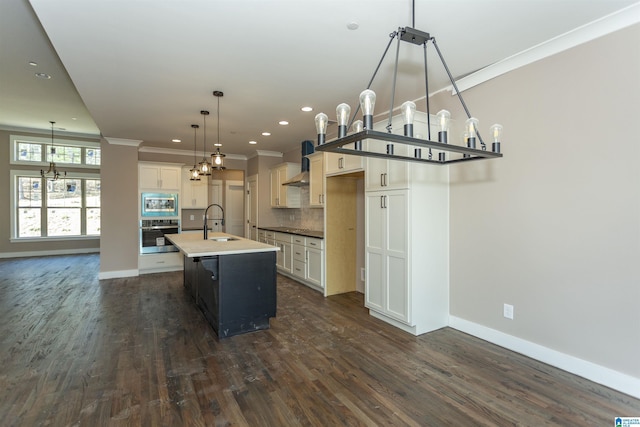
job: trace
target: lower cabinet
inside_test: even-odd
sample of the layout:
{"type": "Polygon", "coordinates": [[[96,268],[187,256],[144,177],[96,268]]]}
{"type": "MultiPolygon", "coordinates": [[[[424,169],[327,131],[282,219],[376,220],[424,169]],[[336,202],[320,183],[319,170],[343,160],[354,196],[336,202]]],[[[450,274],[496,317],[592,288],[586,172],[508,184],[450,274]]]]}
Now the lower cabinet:
{"type": "Polygon", "coordinates": [[[235,335],[270,328],[269,319],[276,316],[276,303],[277,299],[275,257],[274,251],[244,254],[235,254],[195,258],[184,257],[184,285],[220,339],[235,335]]]}
{"type": "Polygon", "coordinates": [[[277,256],[276,265],[279,271],[282,271],[288,273],[292,273],[292,258],[291,254],[292,248],[292,234],[276,232],[274,240],[275,244],[273,245],[280,247],[280,251],[276,252],[277,256]]]}
{"type": "Polygon", "coordinates": [[[168,252],[170,253],[147,254],[139,254],[138,259],[138,266],[139,274],[145,274],[163,272],[182,270],[183,264],[182,255],[178,252],[168,252]]]}
{"type": "Polygon", "coordinates": [[[301,236],[301,235],[265,230],[258,230],[259,241],[276,246],[280,247],[280,251],[277,252],[277,260],[276,264],[278,272],[323,293],[325,284],[324,269],[324,239],[318,238],[301,236]]]}

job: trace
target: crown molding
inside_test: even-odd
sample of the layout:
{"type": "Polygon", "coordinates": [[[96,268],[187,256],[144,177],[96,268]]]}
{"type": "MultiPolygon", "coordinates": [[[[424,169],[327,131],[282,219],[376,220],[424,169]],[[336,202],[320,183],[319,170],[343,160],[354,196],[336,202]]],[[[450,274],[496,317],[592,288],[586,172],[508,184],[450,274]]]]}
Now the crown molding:
{"type": "MultiPolygon", "coordinates": [[[[41,135],[51,135],[51,129],[40,129],[14,126],[0,125],[0,130],[5,131],[21,133],[25,133],[41,135]]],[[[78,138],[90,139],[99,140],[102,136],[99,134],[93,134],[77,133],[66,131],[59,130],[54,128],[56,136],[62,136],[78,138]]]]}
{"type": "MultiPolygon", "coordinates": [[[[490,65],[457,81],[456,84],[460,92],[464,91],[508,72],[585,43],[622,29],[640,22],[640,2],[632,5],[544,42],[490,65]]],[[[453,95],[457,94],[451,84],[447,89],[453,95]]]]}
{"type": "MultiPolygon", "coordinates": [[[[140,152],[162,154],[166,154],[182,156],[186,156],[193,157],[194,155],[193,150],[176,149],[159,147],[145,146],[141,146],[138,151],[140,152]]],[[[235,154],[229,154],[221,153],[225,155],[225,159],[240,160],[248,160],[247,156],[243,155],[235,154]]],[[[200,158],[200,154],[196,154],[196,158],[200,158]]]]}
{"type": "Polygon", "coordinates": [[[267,157],[274,157],[281,158],[283,157],[283,153],[281,152],[265,150],[257,150],[247,158],[252,158],[260,156],[267,157]]]}
{"type": "Polygon", "coordinates": [[[114,145],[130,146],[135,147],[137,147],[144,141],[140,140],[135,140],[118,138],[110,137],[104,137],[104,138],[109,144],[114,145]]]}

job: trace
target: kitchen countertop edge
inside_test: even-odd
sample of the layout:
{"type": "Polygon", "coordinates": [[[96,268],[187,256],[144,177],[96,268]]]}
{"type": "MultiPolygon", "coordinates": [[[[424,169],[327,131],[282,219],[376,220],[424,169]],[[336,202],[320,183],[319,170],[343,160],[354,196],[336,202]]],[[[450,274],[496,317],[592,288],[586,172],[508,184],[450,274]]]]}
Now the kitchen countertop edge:
{"type": "Polygon", "coordinates": [[[324,239],[324,232],[322,231],[306,230],[294,229],[286,227],[279,227],[259,226],[258,229],[261,230],[265,230],[284,233],[298,235],[308,237],[324,239]]]}
{"type": "Polygon", "coordinates": [[[194,233],[169,234],[164,236],[170,241],[186,256],[190,258],[223,255],[243,254],[274,251],[280,251],[279,247],[232,235],[225,233],[215,232],[210,234],[211,237],[230,237],[238,240],[221,242],[217,242],[213,240],[204,240],[201,235],[194,233]]]}

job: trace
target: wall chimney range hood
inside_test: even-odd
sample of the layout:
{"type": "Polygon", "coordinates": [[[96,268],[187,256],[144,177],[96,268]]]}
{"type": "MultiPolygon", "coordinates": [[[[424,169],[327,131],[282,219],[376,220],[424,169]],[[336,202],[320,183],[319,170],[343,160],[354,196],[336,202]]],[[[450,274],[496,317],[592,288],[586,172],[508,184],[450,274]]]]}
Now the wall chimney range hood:
{"type": "Polygon", "coordinates": [[[281,184],[285,185],[298,187],[307,186],[309,185],[309,160],[306,156],[313,153],[314,149],[313,142],[309,140],[301,142],[301,173],[298,174],[281,184]]]}

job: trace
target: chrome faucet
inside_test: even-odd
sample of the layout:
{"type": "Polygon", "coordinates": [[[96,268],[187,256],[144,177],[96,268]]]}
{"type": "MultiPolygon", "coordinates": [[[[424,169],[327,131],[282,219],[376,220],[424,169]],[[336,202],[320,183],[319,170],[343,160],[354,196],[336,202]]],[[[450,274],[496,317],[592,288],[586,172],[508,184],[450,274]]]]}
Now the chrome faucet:
{"type": "Polygon", "coordinates": [[[208,206],[205,210],[204,215],[204,221],[203,232],[204,240],[208,240],[207,216],[208,209],[209,210],[212,206],[216,206],[220,208],[222,214],[222,218],[216,218],[211,220],[219,220],[221,221],[221,225],[224,226],[225,219],[224,218],[224,210],[221,205],[213,203],[208,206]]]}

